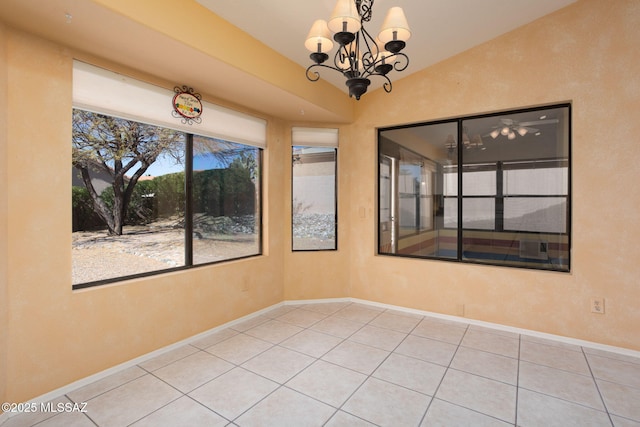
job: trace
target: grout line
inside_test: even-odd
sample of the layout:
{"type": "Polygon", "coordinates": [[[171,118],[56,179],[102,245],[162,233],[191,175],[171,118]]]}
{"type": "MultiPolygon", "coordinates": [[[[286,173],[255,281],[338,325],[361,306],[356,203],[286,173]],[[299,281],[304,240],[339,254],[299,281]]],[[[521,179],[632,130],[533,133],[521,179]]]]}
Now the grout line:
{"type": "Polygon", "coordinates": [[[517,366],[516,385],[515,408],[515,412],[514,425],[517,426],[518,424],[518,408],[519,398],[520,384],[519,386],[520,372],[521,351],[522,343],[522,337],[523,336],[519,335],[518,340],[518,349],[517,366]]]}
{"type": "MultiPolygon", "coordinates": [[[[113,374],[135,366],[144,373],[137,377],[130,379],[97,394],[86,400],[90,401],[104,394],[144,377],[146,375],[150,375],[168,385],[179,392],[180,396],[149,413],[144,415],[141,419],[171,404],[182,397],[186,396],[226,420],[228,419],[205,405],[192,398],[188,394],[236,368],[243,369],[277,384],[277,387],[232,420],[236,420],[271,395],[282,388],[295,392],[333,408],[334,406],[301,392],[288,387],[286,383],[302,373],[333,350],[347,341],[357,344],[388,352],[386,356],[375,366],[369,374],[364,374],[336,363],[323,360],[323,362],[332,364],[341,368],[350,370],[366,376],[362,382],[336,409],[326,422],[330,420],[341,411],[358,418],[362,418],[343,410],[344,405],[357,393],[368,380],[372,378],[387,383],[427,396],[426,394],[398,384],[374,377],[375,372],[394,354],[400,354],[395,352],[419,326],[425,320],[434,319],[427,314],[422,316],[409,332],[401,331],[371,324],[385,313],[392,311],[403,311],[392,308],[387,308],[377,312],[372,318],[365,322],[355,321],[342,317],[337,313],[360,302],[352,302],[329,314],[310,310],[306,311],[325,316],[307,326],[301,326],[297,324],[282,321],[277,318],[298,310],[304,310],[303,306],[296,306],[286,313],[283,313],[276,317],[269,317],[269,312],[284,306],[281,304],[272,306],[269,310],[261,310],[259,315],[264,315],[267,319],[263,322],[253,325],[248,329],[241,331],[232,328],[243,323],[239,321],[224,325],[206,333],[196,335],[201,339],[227,328],[237,333],[232,336],[228,337],[209,346],[207,348],[217,345],[241,334],[268,343],[269,347],[238,364],[223,358],[193,344],[196,340],[190,339],[181,341],[179,346],[173,345],[169,349],[162,352],[153,352],[154,357],[142,357],[135,359],[138,363],[122,367],[113,374]],[[179,390],[161,378],[155,375],[156,371],[198,353],[200,351],[230,363],[233,367],[200,385],[186,393],[179,390]],[[311,363],[291,377],[281,382],[263,376],[240,366],[245,363],[263,354],[277,346],[314,359],[311,363]],[[339,339],[338,343],[318,357],[307,354],[292,348],[283,347],[282,343],[304,332],[311,331],[339,339]],[[403,334],[405,335],[392,350],[388,350],[351,340],[352,337],[367,326],[374,327],[403,334]],[[298,327],[301,330],[276,343],[271,342],[248,334],[250,330],[261,326],[271,320],[277,321],[298,327]],[[310,328],[321,322],[331,318],[337,319],[360,325],[356,330],[345,337],[340,337],[310,328]],[[151,371],[143,368],[140,364],[186,345],[192,347],[195,351],[163,365],[151,371]]],[[[472,327],[476,324],[469,322],[465,322],[464,332],[457,345],[449,362],[446,366],[424,360],[417,357],[402,355],[439,366],[444,366],[445,370],[421,418],[421,422],[423,422],[447,374],[451,370],[460,371],[451,366],[460,348],[472,348],[462,345],[465,336],[469,333],[477,330],[472,327]]],[[[515,420],[515,426],[518,421],[518,402],[520,389],[529,390],[521,387],[519,382],[522,359],[522,346],[527,334],[518,334],[517,372],[516,385],[515,420]]],[[[612,425],[613,421],[605,402],[601,391],[590,364],[588,355],[606,358],[613,361],[621,359],[609,358],[605,355],[588,353],[581,345],[580,350],[587,363],[589,372],[598,392],[605,411],[612,425]]],[[[530,391],[574,404],[597,410],[587,405],[571,401],[532,390],[530,391]]],[[[56,397],[64,396],[72,402],[76,402],[67,395],[81,388],[81,387],[70,389],[64,394],[60,394],[56,397]]],[[[453,343],[432,338],[413,335],[413,336],[453,345],[453,343]]],[[[491,416],[452,402],[447,402],[457,406],[463,408],[491,417],[491,416]]],[[[244,321],[249,321],[257,316],[252,315],[243,317],[244,321]]],[[[106,376],[85,384],[87,386],[108,377],[106,376]]],[[[88,414],[85,414],[93,424],[98,425],[88,414]]],[[[579,373],[560,369],[562,371],[579,375],[579,373]]],[[[479,349],[473,349],[491,354],[497,354],[479,349]]],[[[531,341],[537,344],[550,345],[542,342],[531,341]]],[[[550,369],[558,369],[550,366],[546,367],[550,369]]],[[[492,378],[483,377],[495,381],[499,381],[492,378]]],[[[1,424],[5,421],[0,418],[1,424]]],[[[490,331],[478,331],[490,333],[490,331]]],[[[80,384],[82,380],[75,383],[80,384]]],[[[499,356],[510,357],[504,355],[499,356]]]]}
{"type": "Polygon", "coordinates": [[[469,324],[467,327],[458,344],[448,364],[445,368],[445,370],[435,390],[434,390],[432,398],[427,407],[421,419],[421,424],[423,423],[430,408],[436,398],[438,392],[444,380],[458,351],[460,347],[460,344],[469,330],[469,324]]]}
{"type": "Polygon", "coordinates": [[[614,424],[610,413],[603,396],[596,378],[590,365],[589,360],[586,354],[582,348],[582,353],[584,357],[588,367],[592,379],[595,386],[604,408],[607,415],[611,424],[611,426],[614,426],[614,424]]]}

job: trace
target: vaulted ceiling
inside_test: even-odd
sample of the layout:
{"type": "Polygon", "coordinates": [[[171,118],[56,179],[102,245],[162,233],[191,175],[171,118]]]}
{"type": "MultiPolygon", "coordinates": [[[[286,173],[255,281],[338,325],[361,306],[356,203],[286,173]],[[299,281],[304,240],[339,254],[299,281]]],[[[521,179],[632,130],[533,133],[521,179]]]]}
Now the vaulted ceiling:
{"type": "MultiPolygon", "coordinates": [[[[314,19],[329,19],[335,0],[185,0],[159,3],[154,0],[3,0],[0,4],[0,21],[76,50],[100,57],[178,84],[187,84],[204,93],[288,120],[346,122],[351,120],[354,100],[347,99],[343,78],[335,72],[321,74],[321,82],[310,83],[304,78],[305,68],[311,64],[303,43],[314,19]],[[208,37],[213,33],[210,28],[224,27],[230,36],[223,40],[208,37]],[[250,51],[234,47],[251,45],[250,51]]],[[[372,20],[367,26],[376,35],[387,9],[392,6],[402,6],[413,31],[405,51],[410,58],[409,68],[395,79],[408,75],[457,54],[571,4],[576,0],[376,0],[372,20]]]]}

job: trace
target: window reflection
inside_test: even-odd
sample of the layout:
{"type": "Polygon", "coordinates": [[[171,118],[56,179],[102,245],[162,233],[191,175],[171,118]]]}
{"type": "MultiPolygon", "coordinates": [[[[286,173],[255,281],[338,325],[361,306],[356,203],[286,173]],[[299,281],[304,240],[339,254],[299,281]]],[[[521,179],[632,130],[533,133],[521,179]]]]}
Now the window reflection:
{"type": "Polygon", "coordinates": [[[379,130],[379,213],[378,252],[382,254],[451,259],[471,262],[568,271],[570,250],[570,162],[569,153],[570,105],[548,107],[458,119],[445,122],[421,124],[379,130]]]}

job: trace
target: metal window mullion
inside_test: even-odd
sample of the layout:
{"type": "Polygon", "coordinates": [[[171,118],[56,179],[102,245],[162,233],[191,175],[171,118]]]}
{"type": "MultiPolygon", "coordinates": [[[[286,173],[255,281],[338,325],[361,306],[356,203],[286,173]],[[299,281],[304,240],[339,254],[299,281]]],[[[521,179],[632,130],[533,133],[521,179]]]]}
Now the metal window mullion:
{"type": "Polygon", "coordinates": [[[463,187],[463,143],[462,145],[463,137],[463,124],[462,120],[457,120],[457,129],[458,133],[457,138],[458,142],[457,159],[458,163],[457,172],[458,176],[457,185],[457,194],[458,198],[457,209],[457,214],[458,218],[457,225],[458,225],[457,232],[457,260],[462,262],[463,248],[463,193],[462,195],[463,187]]]}
{"type": "Polygon", "coordinates": [[[500,160],[496,164],[496,188],[494,220],[494,229],[499,232],[504,231],[504,192],[503,185],[504,181],[503,170],[503,164],[500,160]]]}
{"type": "Polygon", "coordinates": [[[185,266],[193,266],[193,197],[192,193],[193,189],[193,134],[186,134],[185,165],[185,231],[185,266]]]}

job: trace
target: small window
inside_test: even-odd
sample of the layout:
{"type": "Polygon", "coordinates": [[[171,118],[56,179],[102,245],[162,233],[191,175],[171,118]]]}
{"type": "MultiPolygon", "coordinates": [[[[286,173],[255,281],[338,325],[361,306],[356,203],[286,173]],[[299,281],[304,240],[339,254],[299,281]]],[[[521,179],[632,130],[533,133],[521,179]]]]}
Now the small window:
{"type": "Polygon", "coordinates": [[[336,185],[337,150],[337,129],[294,128],[292,135],[292,202],[292,250],[297,251],[332,250],[337,249],[337,208],[336,185]]]}
{"type": "Polygon", "coordinates": [[[563,271],[569,271],[570,261],[570,105],[565,104],[539,108],[504,112],[379,130],[379,213],[378,254],[453,260],[457,261],[563,271]],[[430,201],[417,201],[424,197],[430,201]]]}

